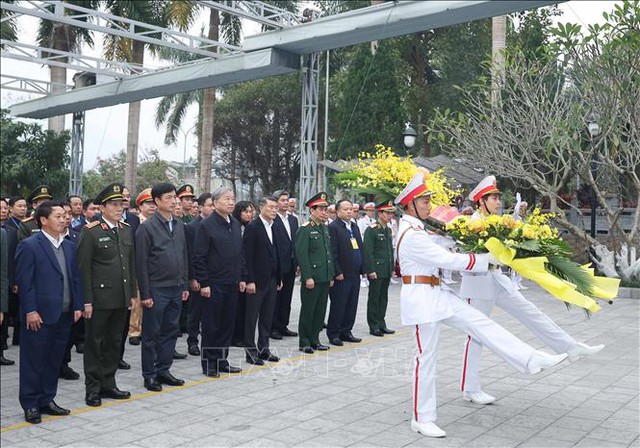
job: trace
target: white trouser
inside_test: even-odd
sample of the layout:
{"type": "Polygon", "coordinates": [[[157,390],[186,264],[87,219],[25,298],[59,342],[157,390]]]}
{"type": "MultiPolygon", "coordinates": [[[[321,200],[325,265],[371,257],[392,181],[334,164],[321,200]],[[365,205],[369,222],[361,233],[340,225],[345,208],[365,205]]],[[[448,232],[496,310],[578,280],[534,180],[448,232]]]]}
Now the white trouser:
{"type": "MultiPolygon", "coordinates": [[[[578,343],[538,308],[524,297],[518,290],[510,290],[497,286],[497,297],[493,299],[468,299],[469,304],[487,316],[489,316],[494,306],[500,307],[526,326],[535,336],[541,340],[556,353],[563,353],[578,343]]],[[[482,390],[480,376],[482,342],[469,335],[466,340],[463,355],[463,363],[461,375],[461,391],[477,392],[482,390]]]]}
{"type": "Polygon", "coordinates": [[[419,422],[434,422],[437,416],[436,385],[437,349],[440,322],[462,331],[473,336],[519,371],[523,372],[527,371],[527,364],[535,350],[502,327],[452,294],[447,294],[447,298],[451,304],[454,315],[440,321],[416,325],[415,330],[417,353],[414,360],[413,399],[413,418],[419,422]]]}

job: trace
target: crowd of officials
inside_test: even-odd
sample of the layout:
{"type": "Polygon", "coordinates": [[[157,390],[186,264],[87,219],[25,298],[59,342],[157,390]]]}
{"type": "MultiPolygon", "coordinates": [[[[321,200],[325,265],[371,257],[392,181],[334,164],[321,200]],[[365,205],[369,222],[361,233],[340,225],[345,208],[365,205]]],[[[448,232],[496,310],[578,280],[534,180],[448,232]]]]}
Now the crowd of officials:
{"type": "Polygon", "coordinates": [[[189,356],[176,351],[176,339],[187,334],[188,355],[200,357],[203,375],[213,377],[242,370],[228,362],[229,346],[244,347],[247,364],[259,365],[280,360],[270,348],[269,340],[298,336],[299,350],[307,354],[330,349],[319,340],[324,326],[329,345],[361,342],[353,333],[360,288],[364,281],[368,287],[367,320],[371,335],[381,337],[395,332],[386,326],[387,291],[393,274],[393,235],[397,226],[393,201],[366,204],[360,217],[357,205],[345,199],[330,205],[324,191],[308,200],[309,220],[302,224],[296,214],[296,201],[284,190],[261,198],[256,206],[249,201],[236,201],[232,190],[224,187],[196,196],[192,185],[157,184],[140,192],[134,201],[126,186],[114,182],[92,199],[70,196],[58,202],[47,185],[39,186],[27,197],[0,198],[2,266],[2,366],[15,364],[4,356],[12,326],[11,344],[20,346],[19,399],[27,422],[40,423],[42,414],[67,415],[70,411],[55,404],[58,379],[77,380],[81,375],[69,366],[73,350],[83,355],[86,405],[99,407],[104,399],[128,399],[131,393],[117,388],[116,370],[132,368],[123,357],[126,340],[141,347],[141,370],[145,389],[160,392],[164,385],[179,386],[185,383],[170,372],[173,361],[189,356]],[[301,306],[296,333],[291,327],[291,304],[295,280],[299,275],[301,306]]]}

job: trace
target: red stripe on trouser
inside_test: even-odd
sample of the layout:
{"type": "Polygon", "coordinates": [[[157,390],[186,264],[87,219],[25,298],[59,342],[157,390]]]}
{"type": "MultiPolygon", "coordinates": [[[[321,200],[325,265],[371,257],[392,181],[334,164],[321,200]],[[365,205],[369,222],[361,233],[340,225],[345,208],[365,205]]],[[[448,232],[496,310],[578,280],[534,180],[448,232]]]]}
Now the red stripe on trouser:
{"type": "Polygon", "coordinates": [[[421,344],[419,332],[419,327],[420,326],[416,325],[416,336],[419,354],[416,358],[416,363],[414,383],[414,419],[417,423],[419,421],[418,416],[418,392],[419,372],[419,368],[420,364],[419,357],[422,353],[422,349],[421,344]]]}
{"type": "MultiPolygon", "coordinates": [[[[471,336],[468,336],[465,349],[465,353],[464,358],[462,375],[461,384],[461,390],[465,392],[466,374],[468,358],[468,353],[471,340],[471,336]]],[[[469,297],[467,300],[470,305],[470,303],[471,299],[469,297]]]]}

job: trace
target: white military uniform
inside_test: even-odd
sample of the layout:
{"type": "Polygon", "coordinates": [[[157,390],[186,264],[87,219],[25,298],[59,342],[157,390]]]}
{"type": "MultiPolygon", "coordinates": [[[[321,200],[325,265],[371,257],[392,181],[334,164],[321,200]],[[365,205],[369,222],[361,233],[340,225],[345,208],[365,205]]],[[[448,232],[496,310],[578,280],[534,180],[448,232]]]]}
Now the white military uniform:
{"type": "MultiPolygon", "coordinates": [[[[402,324],[415,326],[417,353],[414,360],[413,419],[417,422],[434,422],[437,416],[436,383],[437,347],[440,321],[471,335],[488,347],[520,372],[526,372],[528,362],[536,350],[461,300],[447,285],[433,286],[426,284],[403,284],[401,292],[401,314],[402,324]]],[[[439,268],[477,272],[487,272],[490,254],[459,254],[451,253],[436,242],[436,238],[425,231],[423,222],[409,215],[404,215],[401,220],[398,233],[399,238],[404,234],[397,250],[402,276],[439,276],[439,268]]]]}
{"type": "MultiPolygon", "coordinates": [[[[517,286],[499,269],[494,269],[486,273],[463,273],[459,296],[467,300],[469,304],[487,316],[489,316],[494,305],[500,307],[522,323],[536,336],[557,353],[563,353],[576,346],[578,342],[564,331],[538,308],[530,302],[517,290],[517,286]]],[[[463,364],[461,376],[461,391],[466,392],[478,392],[482,390],[479,371],[481,364],[481,357],[482,343],[472,336],[467,336],[463,356],[463,364]]],[[[477,210],[471,217],[477,219],[481,218],[481,214],[477,210]]]]}

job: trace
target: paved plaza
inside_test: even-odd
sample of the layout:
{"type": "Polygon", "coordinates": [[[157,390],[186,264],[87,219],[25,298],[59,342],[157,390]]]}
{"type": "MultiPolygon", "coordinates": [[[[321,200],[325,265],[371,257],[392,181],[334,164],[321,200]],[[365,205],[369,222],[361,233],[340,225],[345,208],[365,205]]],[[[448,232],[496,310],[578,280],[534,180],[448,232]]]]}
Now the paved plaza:
{"type": "MultiPolygon", "coordinates": [[[[202,376],[198,358],[175,361],[171,372],[187,381],[185,386],[152,393],[143,388],[140,370],[140,348],[128,345],[125,359],[133,365],[132,370],[117,372],[118,387],[132,392],[132,399],[120,402],[105,400],[101,408],[88,408],[84,403],[84,380],[70,381],[60,380],[56,403],[73,411],[70,417],[44,417],[40,425],[26,425],[17,399],[18,365],[1,368],[1,447],[78,446],[206,447],[211,446],[344,446],[581,447],[639,447],[639,300],[619,299],[587,319],[581,309],[567,310],[562,302],[547,297],[538,287],[528,284],[526,295],[575,338],[590,344],[606,343],[605,351],[576,363],[567,362],[534,376],[520,374],[486,349],[483,358],[484,390],[498,398],[494,405],[482,406],[462,401],[458,386],[464,335],[443,325],[438,356],[438,423],[449,435],[443,439],[428,439],[410,431],[411,405],[411,358],[414,348],[413,332],[399,325],[399,285],[392,285],[387,322],[398,333],[380,338],[369,335],[366,323],[366,288],[361,291],[358,322],[353,334],[364,338],[363,343],[331,348],[329,352],[303,356],[297,349],[297,337],[272,342],[273,351],[284,359],[279,363],[256,367],[245,364],[242,349],[232,348],[230,359],[245,369],[242,374],[215,379],[202,376]]],[[[497,307],[492,317],[538,349],[542,343],[497,307]]],[[[82,356],[73,352],[72,367],[82,374],[82,356]]],[[[299,306],[299,283],[296,287],[293,315],[297,321],[299,306]]],[[[5,356],[18,361],[18,347],[10,347],[5,356]]],[[[178,338],[178,350],[186,353],[186,338],[178,338]]]]}

